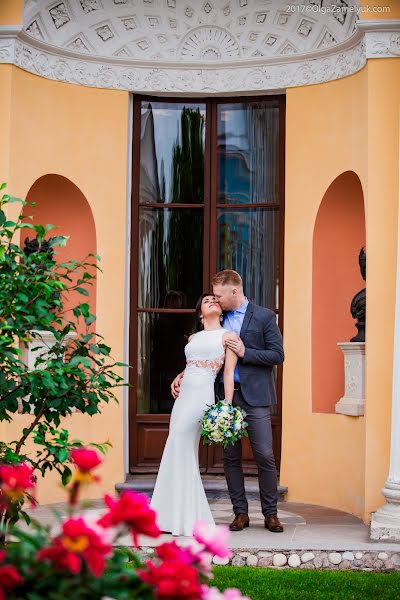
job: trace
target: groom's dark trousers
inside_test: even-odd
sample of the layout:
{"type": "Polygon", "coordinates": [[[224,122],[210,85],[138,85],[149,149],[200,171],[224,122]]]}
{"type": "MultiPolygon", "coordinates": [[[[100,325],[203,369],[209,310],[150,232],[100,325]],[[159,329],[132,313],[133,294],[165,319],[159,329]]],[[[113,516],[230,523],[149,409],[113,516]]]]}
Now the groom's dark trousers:
{"type": "MultiPolygon", "coordinates": [[[[258,470],[261,505],[263,515],[277,514],[277,472],[272,447],[271,408],[277,401],[272,369],[274,365],[282,363],[284,359],[282,337],[276,322],[276,316],[273,311],[258,306],[250,302],[246,311],[240,334],[245,346],[245,356],[238,359],[238,367],[241,383],[235,382],[233,405],[242,407],[247,414],[246,418],[248,435],[253,454],[258,470]]],[[[233,445],[227,446],[224,450],[224,470],[235,515],[248,512],[248,505],[245,493],[244,478],[242,466],[242,448],[240,440],[233,445]]],[[[220,377],[216,387],[219,398],[224,398],[223,385],[220,377]]]]}

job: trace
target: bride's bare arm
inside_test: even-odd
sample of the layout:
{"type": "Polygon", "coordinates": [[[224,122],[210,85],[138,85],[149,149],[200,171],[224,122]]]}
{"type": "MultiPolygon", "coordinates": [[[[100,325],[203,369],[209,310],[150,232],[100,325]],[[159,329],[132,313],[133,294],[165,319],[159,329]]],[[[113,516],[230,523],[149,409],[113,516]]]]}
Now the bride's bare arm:
{"type": "Polygon", "coordinates": [[[225,355],[224,372],[224,376],[223,374],[224,381],[225,399],[230,403],[232,403],[234,392],[234,372],[236,365],[238,357],[233,351],[226,347],[225,355]]]}

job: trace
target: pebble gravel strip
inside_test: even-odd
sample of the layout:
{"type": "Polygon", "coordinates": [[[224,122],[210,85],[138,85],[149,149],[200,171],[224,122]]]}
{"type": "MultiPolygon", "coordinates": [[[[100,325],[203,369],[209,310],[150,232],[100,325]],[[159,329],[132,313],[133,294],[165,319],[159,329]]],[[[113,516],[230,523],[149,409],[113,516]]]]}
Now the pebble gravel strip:
{"type": "MultiPolygon", "coordinates": [[[[248,566],[265,568],[342,570],[375,571],[400,571],[400,552],[344,551],[300,550],[276,551],[253,550],[249,551],[235,549],[231,559],[222,559],[216,556],[213,557],[213,565],[230,565],[238,567],[248,566]]],[[[142,548],[141,553],[143,557],[149,558],[154,555],[154,548],[142,548]]]]}

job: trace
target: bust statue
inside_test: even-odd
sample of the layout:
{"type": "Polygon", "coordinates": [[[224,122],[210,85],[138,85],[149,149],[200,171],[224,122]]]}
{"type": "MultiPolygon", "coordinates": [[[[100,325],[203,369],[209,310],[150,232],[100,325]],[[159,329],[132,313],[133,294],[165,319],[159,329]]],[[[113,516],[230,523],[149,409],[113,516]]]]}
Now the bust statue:
{"type": "MultiPolygon", "coordinates": [[[[351,313],[353,318],[357,320],[356,327],[358,331],[357,335],[350,339],[351,342],[365,342],[365,326],[366,304],[366,288],[364,288],[355,295],[351,303],[351,313]]],[[[359,265],[361,274],[364,280],[366,280],[366,253],[364,247],[362,247],[359,254],[359,265]]]]}
{"type": "Polygon", "coordinates": [[[38,252],[46,252],[52,259],[54,252],[52,248],[49,244],[49,241],[53,238],[49,238],[49,240],[43,240],[41,243],[40,248],[37,237],[31,240],[27,236],[24,241],[24,245],[23,252],[28,256],[33,253],[38,252]]]}

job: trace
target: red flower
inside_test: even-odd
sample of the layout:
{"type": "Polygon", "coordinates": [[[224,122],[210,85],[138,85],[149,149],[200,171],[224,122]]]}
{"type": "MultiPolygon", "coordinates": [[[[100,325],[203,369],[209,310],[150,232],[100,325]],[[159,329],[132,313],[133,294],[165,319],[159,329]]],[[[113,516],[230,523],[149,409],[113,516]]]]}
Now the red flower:
{"type": "Polygon", "coordinates": [[[202,588],[200,584],[197,571],[192,567],[177,561],[166,561],[157,566],[150,561],[146,561],[147,570],[138,570],[138,575],[142,581],[155,587],[156,597],[160,600],[173,600],[179,598],[187,600],[197,600],[201,598],[202,588]]]}
{"type": "Polygon", "coordinates": [[[109,543],[104,543],[99,535],[92,529],[88,527],[82,518],[76,518],[74,519],[69,519],[63,524],[62,533],[53,540],[53,545],[47,548],[40,550],[37,554],[38,560],[44,560],[48,559],[53,562],[59,567],[68,569],[71,573],[76,574],[80,571],[82,564],[82,558],[86,561],[89,569],[96,577],[103,573],[105,566],[105,558],[112,551],[112,547],[109,543]]]}
{"type": "Polygon", "coordinates": [[[0,466],[0,483],[2,494],[4,495],[13,502],[17,502],[22,499],[28,489],[34,488],[35,485],[33,477],[33,469],[25,463],[23,463],[16,465],[10,465],[4,464],[0,466]]]}
{"type": "MultiPolygon", "coordinates": [[[[8,564],[0,566],[0,600],[2,600],[6,598],[5,592],[10,589],[17,586],[22,584],[23,580],[21,576],[13,565],[8,564]]],[[[6,556],[4,551],[0,551],[0,562],[4,561],[6,556]]]]}
{"type": "Polygon", "coordinates": [[[192,552],[190,548],[181,548],[175,541],[162,543],[155,548],[156,553],[159,558],[164,561],[177,561],[187,565],[191,565],[194,563],[199,562],[200,557],[192,552]]]}
{"type": "Polygon", "coordinates": [[[150,508],[147,496],[131,491],[124,491],[116,501],[110,495],[105,495],[104,500],[110,510],[98,520],[98,524],[106,528],[116,526],[123,524],[127,525],[132,534],[134,544],[138,546],[138,534],[147,535],[151,537],[158,537],[161,533],[156,523],[156,512],[150,508]]]}
{"type": "Polygon", "coordinates": [[[73,463],[77,466],[80,471],[85,472],[89,472],[95,468],[103,462],[95,450],[83,448],[76,448],[70,452],[70,457],[73,463]]]}
{"type": "Polygon", "coordinates": [[[103,462],[95,450],[83,448],[75,448],[70,453],[70,458],[77,468],[77,469],[73,476],[71,486],[69,492],[69,501],[72,506],[76,504],[78,500],[79,491],[82,484],[88,484],[100,481],[99,477],[90,472],[103,462]]]}

